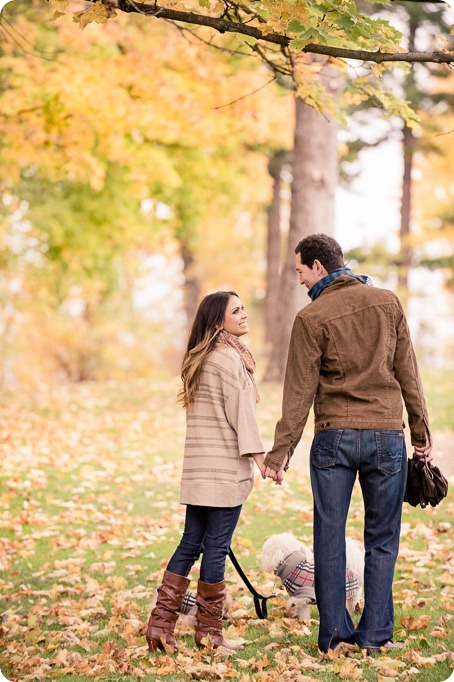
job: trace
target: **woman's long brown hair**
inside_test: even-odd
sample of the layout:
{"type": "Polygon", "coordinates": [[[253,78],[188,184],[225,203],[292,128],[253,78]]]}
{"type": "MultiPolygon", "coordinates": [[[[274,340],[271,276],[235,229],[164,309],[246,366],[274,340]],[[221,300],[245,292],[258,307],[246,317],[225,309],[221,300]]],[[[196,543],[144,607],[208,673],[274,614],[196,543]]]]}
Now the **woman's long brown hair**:
{"type": "Polygon", "coordinates": [[[199,383],[203,363],[214,348],[217,335],[222,328],[228,303],[231,296],[238,296],[234,291],[218,291],[204,297],[199,306],[191,329],[185,355],[182,362],[181,375],[183,386],[179,392],[177,401],[182,404],[183,408],[188,408],[193,402],[199,383]]]}

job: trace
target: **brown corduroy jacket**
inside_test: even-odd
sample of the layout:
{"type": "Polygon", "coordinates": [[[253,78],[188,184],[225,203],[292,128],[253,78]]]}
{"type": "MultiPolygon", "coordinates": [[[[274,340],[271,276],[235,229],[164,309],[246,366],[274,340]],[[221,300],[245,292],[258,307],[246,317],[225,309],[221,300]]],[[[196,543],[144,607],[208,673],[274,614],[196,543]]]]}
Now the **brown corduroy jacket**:
{"type": "Polygon", "coordinates": [[[297,314],[291,335],[284,386],[282,417],[276,427],[274,445],[264,461],[266,465],[276,470],[280,468],[287,455],[291,457],[302,435],[312,403],[314,403],[315,433],[325,429],[342,428],[396,430],[404,428],[402,398],[405,402],[413,445],[423,445],[430,434],[427,409],[416,359],[407,323],[399,299],[390,291],[366,285],[351,277],[341,276],[326,288],[320,296],[297,314]]]}

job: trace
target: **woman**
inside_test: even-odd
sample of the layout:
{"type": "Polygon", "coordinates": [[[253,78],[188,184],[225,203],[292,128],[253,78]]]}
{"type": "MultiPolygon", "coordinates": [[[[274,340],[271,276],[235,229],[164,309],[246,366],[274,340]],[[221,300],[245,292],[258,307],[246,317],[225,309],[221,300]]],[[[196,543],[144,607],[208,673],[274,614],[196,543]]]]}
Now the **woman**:
{"type": "Polygon", "coordinates": [[[220,291],[206,296],[199,306],[190,334],[181,372],[183,384],[178,399],[187,411],[187,428],[181,486],[181,503],[187,505],[183,536],[165,571],[162,584],[158,589],[158,599],[149,619],[146,637],[150,652],[163,647],[168,651],[175,648],[174,628],[189,583],[188,574],[199,555],[203,553],[197,590],[196,644],[202,647],[202,639],[209,635],[215,648],[222,646],[233,648],[222,636],[222,616],[226,590],[224,576],[226,558],[242,507],[253,486],[253,458],[263,472],[264,448],[259,434],[254,408],[259,399],[254,377],[255,362],[249,350],[239,339],[249,331],[245,309],[236,293],[220,291]]]}

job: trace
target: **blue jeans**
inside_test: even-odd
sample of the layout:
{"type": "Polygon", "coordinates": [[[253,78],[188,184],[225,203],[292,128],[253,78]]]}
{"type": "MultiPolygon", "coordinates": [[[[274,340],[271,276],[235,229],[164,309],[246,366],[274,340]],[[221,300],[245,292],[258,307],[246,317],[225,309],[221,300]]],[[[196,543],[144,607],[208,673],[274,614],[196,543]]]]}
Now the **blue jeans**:
{"type": "Polygon", "coordinates": [[[407,474],[405,441],[403,431],[390,431],[345,429],[333,429],[317,433],[312,444],[310,459],[311,482],[314,500],[314,575],[316,598],[320,619],[318,648],[325,652],[340,642],[357,643],[362,648],[381,645],[392,639],[394,623],[392,585],[399,544],[401,516],[407,474]],[[345,577],[346,571],[345,530],[351,496],[357,470],[363,495],[365,514],[364,540],[365,546],[364,608],[356,630],[346,608],[345,577]]]}
{"type": "Polygon", "coordinates": [[[186,578],[195,562],[203,553],[200,571],[200,580],[206,583],[215,584],[224,580],[226,558],[228,554],[233,534],[240,516],[242,505],[230,508],[211,507],[187,505],[186,512],[185,526],[182,538],[166,569],[186,578]]]}

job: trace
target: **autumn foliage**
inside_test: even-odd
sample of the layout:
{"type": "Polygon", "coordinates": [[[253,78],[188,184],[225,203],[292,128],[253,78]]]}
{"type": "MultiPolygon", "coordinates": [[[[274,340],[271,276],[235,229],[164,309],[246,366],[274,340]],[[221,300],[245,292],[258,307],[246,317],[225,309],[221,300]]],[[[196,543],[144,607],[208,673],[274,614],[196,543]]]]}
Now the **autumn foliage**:
{"type": "Polygon", "coordinates": [[[92,24],[81,32],[64,17],[55,23],[42,22],[42,2],[25,11],[16,13],[0,53],[0,69],[5,78],[0,125],[2,163],[0,169],[2,237],[0,252],[2,256],[4,316],[9,322],[3,345],[3,356],[20,382],[26,378],[20,367],[28,365],[32,382],[48,378],[99,379],[155,370],[160,363],[181,352],[186,322],[178,297],[169,299],[176,312],[166,332],[161,323],[162,316],[136,307],[137,290],[147,278],[154,255],[160,254],[162,272],[175,271],[175,278],[166,286],[177,290],[183,279],[197,278],[207,290],[243,280],[246,300],[263,286],[262,258],[266,208],[271,182],[267,169],[269,149],[291,145],[292,111],[288,97],[280,97],[268,74],[243,65],[239,56],[207,51],[206,46],[163,24],[152,29],[141,17],[119,17],[117,21],[100,26],[92,24]],[[182,256],[194,259],[195,264],[182,274],[182,256]],[[143,362],[138,361],[137,347],[141,347],[143,362]],[[131,346],[122,342],[132,334],[131,346]]]}
{"type": "MultiPolygon", "coordinates": [[[[454,609],[450,522],[454,508],[449,498],[435,509],[417,510],[404,506],[401,546],[394,589],[396,612],[396,639],[405,639],[406,648],[372,657],[347,647],[337,656],[321,656],[317,650],[317,609],[311,607],[311,620],[306,623],[285,616],[286,592],[277,584],[277,596],[268,602],[269,619],[258,621],[251,596],[229,562],[227,566],[227,584],[234,600],[226,627],[228,636],[244,642],[239,653],[195,649],[193,624],[185,617],[177,625],[178,652],[149,655],[143,633],[153,596],[167,560],[181,532],[185,509],[177,502],[184,435],[184,413],[175,403],[177,383],[138,381],[133,384],[81,384],[57,388],[3,393],[0,408],[0,435],[3,456],[0,489],[0,613],[1,672],[13,682],[63,678],[76,682],[148,679],[157,681],[213,680],[322,682],[347,679],[387,682],[391,680],[438,682],[448,679],[453,662],[452,613],[454,609]]],[[[308,473],[297,467],[290,470],[283,488],[259,480],[246,504],[234,541],[235,552],[253,584],[264,594],[272,594],[273,574],[263,574],[258,554],[265,539],[272,533],[291,530],[310,545],[312,530],[312,506],[308,473]]],[[[267,444],[271,441],[280,403],[280,387],[268,385],[261,388],[259,421],[267,444]]],[[[362,509],[359,490],[355,488],[348,524],[348,534],[361,539],[362,509]]],[[[302,446],[307,448],[311,438],[308,433],[302,446]]]]}

